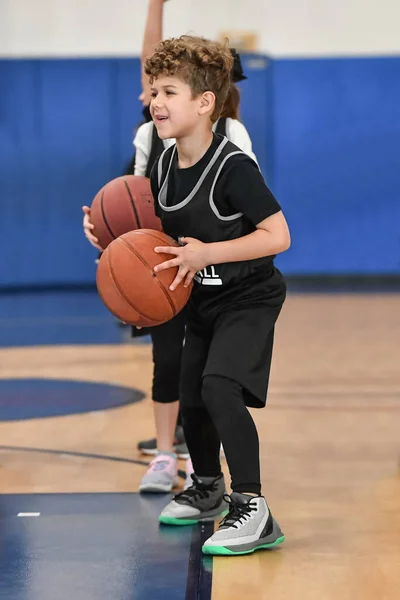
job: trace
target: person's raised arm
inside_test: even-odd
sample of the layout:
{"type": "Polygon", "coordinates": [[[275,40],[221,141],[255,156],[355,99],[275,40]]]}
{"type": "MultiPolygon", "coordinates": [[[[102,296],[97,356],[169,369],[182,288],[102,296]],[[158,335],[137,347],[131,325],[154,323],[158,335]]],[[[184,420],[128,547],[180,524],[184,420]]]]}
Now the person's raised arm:
{"type": "Polygon", "coordinates": [[[165,0],[148,0],[148,8],[145,28],[141,56],[142,78],[143,95],[146,99],[151,97],[150,92],[150,85],[148,76],[145,75],[143,71],[143,66],[146,58],[152,54],[157,43],[161,41],[163,36],[163,7],[165,0]]]}

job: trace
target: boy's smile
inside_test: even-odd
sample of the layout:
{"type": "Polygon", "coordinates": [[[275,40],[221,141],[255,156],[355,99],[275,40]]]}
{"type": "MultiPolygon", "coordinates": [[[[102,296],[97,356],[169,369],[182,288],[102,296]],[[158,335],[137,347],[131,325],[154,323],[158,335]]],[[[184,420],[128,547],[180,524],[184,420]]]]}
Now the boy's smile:
{"type": "Polygon", "coordinates": [[[198,125],[199,121],[199,109],[201,101],[201,95],[195,96],[192,91],[189,85],[177,77],[162,75],[153,81],[151,90],[152,98],[150,109],[151,114],[159,135],[160,139],[173,138],[178,138],[192,133],[198,125]]]}

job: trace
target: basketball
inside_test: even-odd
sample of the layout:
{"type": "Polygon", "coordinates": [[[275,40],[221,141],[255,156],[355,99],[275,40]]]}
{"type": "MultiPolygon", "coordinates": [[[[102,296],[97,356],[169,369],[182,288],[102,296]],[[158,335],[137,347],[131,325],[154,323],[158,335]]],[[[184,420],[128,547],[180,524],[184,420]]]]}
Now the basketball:
{"type": "Polygon", "coordinates": [[[182,282],[173,292],[169,288],[176,275],[178,268],[171,268],[157,273],[153,272],[154,266],[171,259],[173,255],[159,254],[153,250],[158,246],[178,246],[177,242],[162,232],[146,229],[131,231],[124,234],[111,242],[99,260],[96,277],[97,289],[102,300],[111,313],[124,322],[135,326],[146,327],[158,325],[168,321],[181,311],[187,302],[191,293],[192,285],[185,288],[182,282]]]}
{"type": "Polygon", "coordinates": [[[104,249],[115,239],[126,232],[138,229],[146,229],[161,230],[160,219],[155,215],[153,198],[149,179],[143,176],[125,175],[108,182],[96,195],[91,206],[90,220],[94,226],[93,234],[98,238],[100,246],[104,249]]]}

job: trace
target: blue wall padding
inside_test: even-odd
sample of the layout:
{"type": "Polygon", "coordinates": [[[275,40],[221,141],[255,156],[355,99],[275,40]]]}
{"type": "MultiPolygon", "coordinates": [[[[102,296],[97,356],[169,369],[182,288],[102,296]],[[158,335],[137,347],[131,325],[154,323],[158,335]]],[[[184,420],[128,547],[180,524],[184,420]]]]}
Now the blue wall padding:
{"type": "MultiPolygon", "coordinates": [[[[242,83],[242,117],[250,133],[263,173],[283,207],[291,227],[293,240],[291,251],[278,258],[278,265],[288,274],[400,273],[400,58],[270,60],[261,56],[245,56],[242,61],[249,80],[242,83]]],[[[104,183],[122,172],[131,155],[133,130],[141,119],[141,106],[137,99],[140,92],[140,67],[138,59],[7,60],[0,60],[1,95],[0,105],[0,286],[77,284],[94,282],[94,252],[82,235],[81,205],[90,203],[96,192],[104,183]]]]}

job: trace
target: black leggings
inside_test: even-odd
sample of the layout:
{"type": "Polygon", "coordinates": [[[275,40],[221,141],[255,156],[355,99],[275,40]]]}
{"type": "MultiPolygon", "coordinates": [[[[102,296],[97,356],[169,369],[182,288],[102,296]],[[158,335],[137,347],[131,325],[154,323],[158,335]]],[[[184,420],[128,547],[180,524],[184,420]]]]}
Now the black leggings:
{"type": "Polygon", "coordinates": [[[259,452],[259,442],[257,430],[251,415],[244,403],[242,386],[237,382],[221,376],[213,375],[208,375],[203,378],[202,389],[202,399],[205,406],[186,406],[181,404],[181,411],[185,436],[195,472],[200,477],[216,477],[222,472],[219,457],[221,440],[223,445],[232,480],[232,491],[239,492],[261,493],[259,452]]]}
{"type": "Polygon", "coordinates": [[[149,329],[153,344],[153,364],[154,362],[153,374],[152,397],[155,402],[162,403],[171,403],[179,400],[179,384],[185,327],[185,318],[183,312],[181,312],[171,320],[164,324],[149,329]]]}

